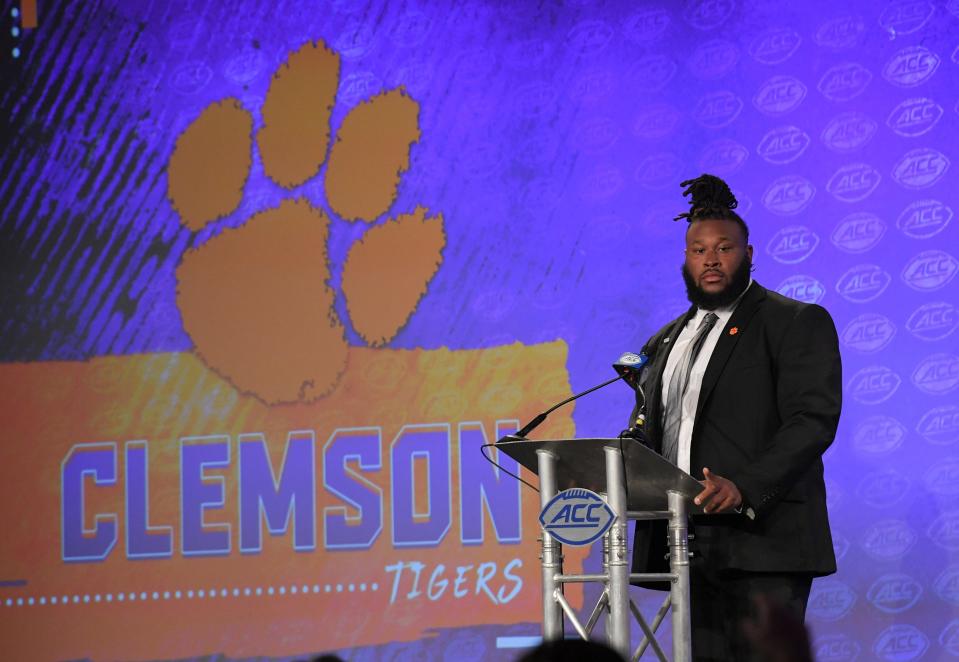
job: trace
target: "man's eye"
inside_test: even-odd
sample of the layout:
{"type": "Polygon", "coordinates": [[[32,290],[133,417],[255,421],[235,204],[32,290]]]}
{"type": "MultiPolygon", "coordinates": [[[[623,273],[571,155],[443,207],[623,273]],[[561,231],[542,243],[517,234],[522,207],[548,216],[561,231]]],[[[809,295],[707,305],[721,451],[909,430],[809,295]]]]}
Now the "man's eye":
{"type": "Polygon", "coordinates": [[[721,246],[718,248],[718,252],[723,253],[727,253],[732,251],[733,250],[733,246],[721,246]]]}
{"type": "Polygon", "coordinates": [[[706,250],[702,248],[695,248],[691,250],[694,254],[699,255],[703,254],[706,250]]]}

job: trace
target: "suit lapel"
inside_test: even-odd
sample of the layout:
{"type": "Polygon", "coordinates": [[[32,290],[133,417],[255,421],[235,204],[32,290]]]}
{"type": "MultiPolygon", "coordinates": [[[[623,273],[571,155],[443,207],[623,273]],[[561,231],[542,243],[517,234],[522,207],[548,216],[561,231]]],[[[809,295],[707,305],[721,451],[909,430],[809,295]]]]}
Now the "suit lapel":
{"type": "Polygon", "coordinates": [[[703,378],[697,405],[695,421],[699,422],[699,413],[715,386],[730,356],[748,324],[766,295],[766,290],[758,284],[754,282],[736,308],[723,330],[711,356],[705,372],[703,378]],[[729,332],[734,328],[738,330],[734,333],[729,332]]]}

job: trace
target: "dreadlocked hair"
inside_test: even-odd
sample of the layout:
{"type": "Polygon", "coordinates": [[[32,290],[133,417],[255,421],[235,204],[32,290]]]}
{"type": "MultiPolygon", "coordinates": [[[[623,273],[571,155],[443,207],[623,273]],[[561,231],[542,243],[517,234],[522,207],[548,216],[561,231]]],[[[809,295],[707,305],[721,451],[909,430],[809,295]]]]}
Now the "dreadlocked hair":
{"type": "Polygon", "coordinates": [[[690,223],[705,220],[729,220],[738,224],[744,232],[745,238],[748,242],[749,231],[745,221],[733,210],[738,206],[738,202],[725,181],[715,176],[708,174],[704,174],[698,177],[681,182],[680,186],[685,188],[682,196],[689,197],[690,210],[675,217],[674,222],[684,218],[690,223]]]}

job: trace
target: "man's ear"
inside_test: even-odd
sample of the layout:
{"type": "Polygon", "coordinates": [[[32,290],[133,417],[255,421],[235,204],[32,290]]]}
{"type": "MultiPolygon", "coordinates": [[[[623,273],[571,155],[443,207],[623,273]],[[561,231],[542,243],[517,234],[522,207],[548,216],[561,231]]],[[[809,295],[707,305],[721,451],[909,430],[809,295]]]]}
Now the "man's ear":
{"type": "Polygon", "coordinates": [[[753,246],[749,243],[746,248],[746,252],[748,257],[750,261],[752,261],[753,253],[753,246]]]}

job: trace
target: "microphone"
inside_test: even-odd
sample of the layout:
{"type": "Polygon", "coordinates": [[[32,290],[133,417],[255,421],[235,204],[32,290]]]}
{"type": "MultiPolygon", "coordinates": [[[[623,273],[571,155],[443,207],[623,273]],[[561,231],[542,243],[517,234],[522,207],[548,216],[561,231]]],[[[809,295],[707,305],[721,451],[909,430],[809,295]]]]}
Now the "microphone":
{"type": "Polygon", "coordinates": [[[639,414],[630,427],[622,431],[619,436],[621,438],[631,438],[639,441],[648,447],[650,447],[645,435],[645,414],[641,412],[645,405],[645,394],[639,382],[643,371],[651,358],[647,354],[647,348],[645,345],[638,355],[630,352],[623,354],[617,362],[613,364],[614,369],[622,376],[628,385],[642,397],[643,405],[637,408],[639,414]]]}
{"type": "Polygon", "coordinates": [[[644,348],[639,354],[631,352],[627,352],[620,356],[618,360],[612,365],[614,369],[634,390],[638,388],[639,379],[643,371],[649,360],[644,348]]]}
{"type": "Polygon", "coordinates": [[[638,387],[638,380],[643,368],[648,361],[648,356],[642,351],[638,354],[627,352],[622,354],[612,366],[617,373],[616,377],[572,396],[562,401],[536,416],[514,434],[506,435],[496,442],[526,440],[526,435],[544,422],[550,413],[568,403],[619,380],[623,379],[635,389],[638,387]]]}

